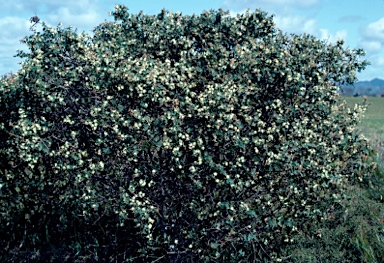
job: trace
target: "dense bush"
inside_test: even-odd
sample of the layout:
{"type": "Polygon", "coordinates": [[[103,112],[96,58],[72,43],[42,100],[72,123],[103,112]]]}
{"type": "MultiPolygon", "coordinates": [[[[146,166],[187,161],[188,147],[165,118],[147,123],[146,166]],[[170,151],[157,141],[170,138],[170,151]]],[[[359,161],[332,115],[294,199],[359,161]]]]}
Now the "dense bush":
{"type": "Polygon", "coordinates": [[[368,167],[364,161],[369,151],[365,138],[354,131],[365,105],[357,106],[352,112],[339,98],[337,85],[345,82],[352,83],[356,80],[355,71],[363,69],[368,63],[359,61],[362,50],[344,49],[342,41],[332,45],[308,35],[285,35],[276,28],[271,17],[259,10],[232,17],[222,10],[205,12],[198,16],[184,16],[164,11],[157,15],[129,14],[126,7],[117,5],[113,14],[116,21],[103,23],[94,29],[94,36],[78,33],[69,28],[51,28],[42,22],[42,30],[24,39],[31,52],[18,52],[24,60],[23,67],[12,79],[3,79],[0,85],[1,181],[1,252],[6,256],[14,249],[43,252],[40,248],[48,245],[64,247],[63,256],[92,259],[161,261],[166,262],[224,262],[276,260],[280,246],[294,241],[294,237],[310,228],[311,222],[326,222],[343,197],[347,185],[366,182],[368,167]]]}

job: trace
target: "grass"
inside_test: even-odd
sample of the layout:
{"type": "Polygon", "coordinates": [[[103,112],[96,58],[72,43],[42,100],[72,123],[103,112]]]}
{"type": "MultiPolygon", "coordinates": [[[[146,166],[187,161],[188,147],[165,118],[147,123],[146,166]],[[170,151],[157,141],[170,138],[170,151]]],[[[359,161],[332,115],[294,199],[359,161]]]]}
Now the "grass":
{"type": "MultiPolygon", "coordinates": [[[[362,119],[359,127],[366,136],[367,137],[372,140],[378,140],[382,142],[384,141],[384,97],[367,97],[367,99],[369,106],[362,119]]],[[[359,97],[344,97],[348,105],[353,108],[356,103],[362,102],[363,98],[359,97]]]]}
{"type": "MultiPolygon", "coordinates": [[[[360,123],[359,128],[364,135],[369,139],[374,150],[370,162],[376,163],[376,169],[371,174],[372,182],[369,188],[355,194],[353,197],[368,201],[367,203],[356,200],[351,204],[361,207],[356,209],[356,216],[352,219],[357,221],[357,228],[352,241],[355,247],[365,257],[361,259],[365,262],[383,262],[384,258],[384,97],[366,97],[369,105],[360,123]],[[367,222],[372,219],[376,222],[367,222]]],[[[364,98],[354,97],[345,97],[346,102],[352,107],[357,103],[361,102],[364,98]]]]}

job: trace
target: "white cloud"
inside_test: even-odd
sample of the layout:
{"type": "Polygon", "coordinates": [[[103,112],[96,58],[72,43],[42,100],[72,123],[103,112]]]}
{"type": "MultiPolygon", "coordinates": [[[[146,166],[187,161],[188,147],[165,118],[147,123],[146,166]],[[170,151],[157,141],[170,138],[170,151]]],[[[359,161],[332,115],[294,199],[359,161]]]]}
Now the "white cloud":
{"type": "Polygon", "coordinates": [[[366,59],[372,63],[372,65],[374,65],[376,67],[381,66],[379,67],[384,66],[384,54],[368,54],[367,52],[367,57],[364,58],[366,59]]]}
{"type": "Polygon", "coordinates": [[[5,0],[0,0],[0,6],[5,7],[7,7],[7,9],[18,10],[18,11],[23,10],[25,2],[24,4],[22,0],[15,0],[11,1],[5,0]]]}
{"type": "Polygon", "coordinates": [[[30,24],[28,20],[23,18],[17,17],[8,16],[0,19],[0,43],[1,41],[0,50],[1,58],[0,71],[1,75],[11,71],[15,71],[15,63],[19,62],[22,60],[13,58],[16,53],[17,49],[26,50],[26,46],[20,43],[20,40],[26,36],[32,34],[29,30],[30,24]]]}
{"type": "Polygon", "coordinates": [[[96,5],[93,3],[98,1],[91,2],[90,0],[67,0],[63,1],[41,0],[31,0],[27,1],[23,0],[13,0],[9,3],[11,1],[3,0],[4,2],[7,1],[6,5],[8,9],[17,10],[21,10],[31,12],[37,12],[37,16],[39,11],[55,10],[63,6],[67,6],[71,7],[72,11],[79,12],[82,10],[91,8],[96,5]]]}
{"type": "Polygon", "coordinates": [[[287,6],[306,7],[311,7],[315,5],[320,1],[317,0],[261,0],[260,2],[265,4],[268,5],[282,5],[287,6]]]}
{"type": "Polygon", "coordinates": [[[373,40],[377,40],[383,42],[384,42],[384,18],[382,18],[377,21],[369,24],[369,25],[362,29],[362,34],[364,38],[368,38],[373,40]]]}
{"type": "Polygon", "coordinates": [[[383,50],[384,42],[384,17],[378,20],[369,24],[365,27],[360,30],[361,38],[359,41],[359,46],[361,46],[367,53],[366,59],[371,62],[371,65],[367,67],[367,79],[374,78],[374,77],[383,76],[384,58],[384,48],[383,50]]]}
{"type": "Polygon", "coordinates": [[[30,24],[28,20],[18,17],[4,17],[0,19],[0,40],[1,44],[0,48],[0,52],[2,56],[6,56],[5,53],[11,57],[16,54],[16,50],[25,47],[19,41],[26,36],[32,34],[29,30],[30,24]]]}
{"type": "Polygon", "coordinates": [[[308,8],[312,7],[316,5],[321,1],[317,0],[261,0],[257,1],[249,0],[226,0],[223,5],[228,8],[233,9],[257,8],[272,8],[276,7],[281,8],[281,7],[288,8],[308,8]]]}
{"type": "Polygon", "coordinates": [[[29,21],[26,19],[18,17],[13,17],[10,16],[6,17],[0,18],[0,28],[2,40],[5,40],[13,37],[14,38],[16,34],[17,35],[24,34],[28,31],[29,27],[29,21]]]}
{"type": "MultiPolygon", "coordinates": [[[[94,27],[100,24],[103,20],[108,18],[108,12],[113,10],[114,1],[110,0],[99,0],[95,1],[87,0],[67,0],[63,1],[41,0],[31,0],[27,1],[23,0],[12,0],[11,2],[6,4],[8,10],[22,10],[29,17],[36,15],[43,21],[50,26],[56,26],[61,22],[65,27],[70,25],[74,27],[83,28],[91,30],[94,27]],[[112,9],[105,9],[109,4],[112,9]]],[[[6,0],[0,0],[1,2],[6,0]]]]}
{"type": "Polygon", "coordinates": [[[360,46],[366,51],[370,53],[375,53],[375,54],[381,51],[382,47],[382,43],[379,41],[371,40],[373,41],[365,40],[360,40],[359,42],[359,46],[360,46]]]}
{"type": "Polygon", "coordinates": [[[336,44],[337,40],[341,39],[345,41],[346,41],[348,33],[347,30],[342,30],[338,31],[334,34],[333,34],[327,29],[320,29],[320,35],[319,37],[324,40],[326,40],[330,43],[336,44]]]}
{"type": "Polygon", "coordinates": [[[283,32],[299,34],[307,33],[310,34],[315,34],[316,32],[316,21],[313,19],[309,19],[302,16],[284,16],[276,15],[274,18],[277,27],[283,31],[283,32]]]}
{"type": "Polygon", "coordinates": [[[65,26],[69,26],[70,25],[76,27],[86,28],[91,29],[102,21],[102,17],[94,10],[90,9],[85,12],[79,14],[73,13],[70,9],[65,7],[61,7],[55,13],[48,15],[48,18],[50,22],[56,25],[60,23],[61,23],[65,26]]]}
{"type": "Polygon", "coordinates": [[[372,64],[367,66],[365,70],[360,73],[357,73],[359,80],[371,80],[371,79],[379,77],[379,78],[383,79],[383,75],[384,59],[384,53],[376,53],[367,51],[367,55],[361,58],[361,60],[367,60],[372,64]]]}

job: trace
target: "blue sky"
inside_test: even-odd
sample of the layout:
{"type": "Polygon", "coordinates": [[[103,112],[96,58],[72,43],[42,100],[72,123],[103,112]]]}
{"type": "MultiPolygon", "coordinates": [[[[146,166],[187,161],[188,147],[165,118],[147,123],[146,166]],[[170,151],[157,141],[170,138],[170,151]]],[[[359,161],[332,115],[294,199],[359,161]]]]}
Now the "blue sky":
{"type": "Polygon", "coordinates": [[[27,35],[31,34],[29,20],[34,14],[51,26],[56,27],[60,22],[65,26],[72,26],[78,28],[79,33],[83,31],[90,33],[93,28],[106,20],[113,21],[107,14],[114,9],[115,4],[123,4],[127,6],[131,13],[137,13],[141,10],[148,14],[158,14],[163,8],[175,12],[179,11],[185,14],[200,14],[203,10],[218,9],[230,10],[231,14],[242,13],[248,8],[252,11],[259,9],[275,15],[274,19],[278,28],[288,33],[309,33],[320,39],[326,39],[331,42],[335,42],[339,38],[346,40],[345,46],[351,48],[363,48],[367,54],[364,58],[370,61],[372,65],[368,66],[366,70],[358,75],[359,80],[370,80],[374,78],[384,78],[384,0],[196,0],[192,1],[170,0],[143,0],[137,1],[129,0],[67,0],[63,1],[41,0],[0,0],[0,67],[0,75],[17,71],[20,67],[21,59],[13,57],[18,49],[26,50],[25,46],[20,43],[20,39],[27,35]]]}

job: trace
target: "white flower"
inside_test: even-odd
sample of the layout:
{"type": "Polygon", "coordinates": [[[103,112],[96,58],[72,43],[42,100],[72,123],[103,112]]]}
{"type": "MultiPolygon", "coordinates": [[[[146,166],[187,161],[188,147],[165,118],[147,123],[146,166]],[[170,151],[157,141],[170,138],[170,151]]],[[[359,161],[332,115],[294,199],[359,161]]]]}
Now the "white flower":
{"type": "Polygon", "coordinates": [[[140,179],[139,183],[141,186],[145,186],[146,184],[145,180],[141,179],[140,179]]]}

